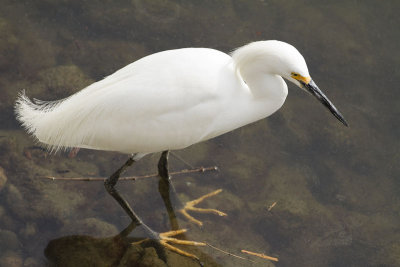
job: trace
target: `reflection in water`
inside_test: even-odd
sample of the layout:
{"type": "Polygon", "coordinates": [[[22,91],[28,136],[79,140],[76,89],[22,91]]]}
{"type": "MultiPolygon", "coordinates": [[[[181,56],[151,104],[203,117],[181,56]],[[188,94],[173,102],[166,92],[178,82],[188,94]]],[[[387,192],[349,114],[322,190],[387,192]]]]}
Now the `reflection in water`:
{"type": "MultiPolygon", "coordinates": [[[[130,246],[130,242],[126,238],[129,233],[136,227],[136,223],[132,223],[119,234],[113,237],[107,238],[96,238],[89,236],[80,235],[63,237],[50,241],[45,250],[45,254],[52,266],[117,266],[121,262],[130,246]]],[[[129,266],[135,266],[139,261],[135,262],[130,262],[129,266]]]]}
{"type": "MultiPolygon", "coordinates": [[[[133,210],[127,201],[122,196],[115,187],[122,173],[134,163],[136,162],[136,155],[133,155],[116,171],[108,178],[104,182],[105,187],[108,192],[120,205],[132,220],[133,224],[142,226],[149,237],[159,242],[159,245],[169,249],[179,254],[193,259],[197,261],[202,265],[198,257],[192,254],[175,247],[174,244],[204,246],[205,243],[190,241],[184,241],[173,237],[186,232],[186,229],[171,229],[174,230],[159,234],[146,225],[133,210]]],[[[171,182],[168,166],[168,159],[169,151],[163,151],[157,165],[158,167],[158,176],[160,177],[159,186],[159,191],[165,206],[167,210],[170,221],[170,225],[178,226],[176,216],[171,201],[171,195],[180,205],[179,210],[189,219],[197,223],[201,226],[202,224],[199,220],[195,219],[186,212],[190,210],[205,213],[215,213],[226,216],[226,214],[216,210],[196,208],[193,206],[203,201],[204,199],[219,193],[221,190],[208,194],[188,203],[184,207],[180,202],[176,195],[176,191],[171,182]]],[[[164,262],[166,260],[163,256],[164,262]]]]}
{"type": "MultiPolygon", "coordinates": [[[[173,256],[167,257],[165,249],[169,248],[182,256],[190,258],[198,262],[199,266],[203,266],[203,261],[207,262],[207,266],[219,266],[203,253],[201,259],[194,255],[169,244],[164,245],[158,240],[151,240],[147,238],[128,238],[128,236],[138,225],[150,229],[147,225],[144,225],[138,217],[134,217],[130,225],[117,235],[110,238],[96,238],[89,236],[67,236],[50,241],[45,250],[45,254],[52,266],[83,266],[87,265],[98,266],[150,266],[154,267],[163,266],[183,266],[188,263],[183,260],[173,256]],[[170,260],[171,257],[175,259],[170,260]]],[[[168,170],[168,150],[162,153],[158,164],[159,172],[159,192],[165,205],[172,230],[176,230],[180,229],[170,196],[172,195],[177,202],[175,203],[181,203],[177,198],[175,190],[170,180],[170,176],[168,170]]],[[[196,244],[198,242],[184,241],[186,238],[183,232],[179,234],[180,237],[177,244],[182,243],[196,244]]],[[[119,198],[116,198],[118,202],[127,203],[123,197],[117,193],[119,198]]],[[[175,238],[165,242],[172,242],[175,238]]],[[[130,166],[128,159],[128,164],[123,166],[130,166]]],[[[117,180],[121,172],[118,172],[117,180]]],[[[178,208],[182,209],[182,205],[178,208]]]]}
{"type": "MultiPolygon", "coordinates": [[[[139,238],[128,238],[127,236],[134,228],[136,224],[131,224],[123,231],[119,235],[107,238],[96,238],[84,235],[66,236],[50,241],[45,250],[45,254],[48,260],[50,266],[128,266],[146,267],[187,266],[201,266],[198,264],[194,264],[192,260],[170,252],[159,246],[157,242],[144,242],[139,245],[131,243],[137,243],[139,238]]],[[[192,248],[193,253],[200,254],[205,266],[221,266],[214,262],[205,254],[192,248]]]]}

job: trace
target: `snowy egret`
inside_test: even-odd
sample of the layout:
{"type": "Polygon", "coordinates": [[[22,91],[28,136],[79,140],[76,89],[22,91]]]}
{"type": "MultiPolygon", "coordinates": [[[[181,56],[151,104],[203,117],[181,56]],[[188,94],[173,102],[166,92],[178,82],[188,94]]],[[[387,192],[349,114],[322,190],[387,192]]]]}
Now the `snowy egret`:
{"type": "Polygon", "coordinates": [[[19,96],[15,106],[17,118],[29,133],[51,149],[74,147],[116,151],[132,154],[126,163],[105,181],[105,185],[108,191],[119,203],[135,222],[143,225],[154,238],[165,240],[165,237],[150,230],[138,217],[114,187],[119,179],[119,175],[129,166],[148,153],[164,151],[159,162],[159,174],[169,182],[167,166],[167,151],[184,148],[220,135],[269,116],[282,106],[286,98],[288,91],[284,78],[316,97],[340,121],[347,126],[345,119],[332,103],[322,92],[310,77],[305,60],[295,47],[284,42],[271,40],[254,42],[237,49],[230,55],[213,49],[203,48],[188,48],[164,51],[147,56],[119,70],[102,80],[91,85],[63,100],[48,102],[38,100],[30,101],[23,91],[19,96]]]}

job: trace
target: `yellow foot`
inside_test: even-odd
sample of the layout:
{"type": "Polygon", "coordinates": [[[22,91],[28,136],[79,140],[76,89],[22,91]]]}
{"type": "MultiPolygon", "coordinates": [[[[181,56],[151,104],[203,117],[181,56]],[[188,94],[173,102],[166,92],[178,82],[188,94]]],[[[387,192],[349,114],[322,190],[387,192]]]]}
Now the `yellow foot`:
{"type": "Polygon", "coordinates": [[[204,225],[203,224],[202,222],[189,215],[187,211],[193,211],[201,213],[212,213],[221,216],[227,216],[227,214],[218,210],[214,209],[206,209],[194,207],[196,205],[203,201],[205,199],[213,196],[219,194],[222,190],[223,189],[219,189],[215,191],[200,197],[194,200],[190,201],[186,203],[183,209],[179,210],[187,219],[200,226],[204,225]]]}
{"type": "Polygon", "coordinates": [[[192,254],[175,247],[168,243],[180,244],[183,245],[203,246],[207,245],[205,243],[201,242],[182,240],[171,237],[171,236],[175,236],[186,232],[188,230],[186,229],[181,229],[179,230],[171,231],[159,234],[160,238],[160,242],[164,247],[181,255],[192,258],[193,259],[198,260],[200,259],[196,256],[192,254]]]}
{"type": "MultiPolygon", "coordinates": [[[[178,248],[168,243],[186,245],[201,246],[205,246],[206,244],[202,242],[190,241],[186,240],[182,240],[172,237],[186,232],[188,230],[186,229],[181,229],[179,230],[169,231],[164,233],[160,233],[159,236],[159,241],[161,245],[170,250],[179,254],[193,259],[199,261],[198,257],[192,254],[178,248]]],[[[150,239],[145,239],[140,241],[132,243],[136,245],[145,242],[149,240],[150,239]]]]}

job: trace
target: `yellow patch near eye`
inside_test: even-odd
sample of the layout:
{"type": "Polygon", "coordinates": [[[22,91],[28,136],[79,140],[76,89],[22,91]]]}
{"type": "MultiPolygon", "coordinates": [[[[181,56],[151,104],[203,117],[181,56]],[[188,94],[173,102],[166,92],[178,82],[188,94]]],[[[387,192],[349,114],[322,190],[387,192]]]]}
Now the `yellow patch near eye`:
{"type": "Polygon", "coordinates": [[[311,77],[304,77],[296,73],[292,73],[291,76],[293,78],[299,81],[301,81],[305,83],[306,84],[307,84],[311,81],[311,77]]]}

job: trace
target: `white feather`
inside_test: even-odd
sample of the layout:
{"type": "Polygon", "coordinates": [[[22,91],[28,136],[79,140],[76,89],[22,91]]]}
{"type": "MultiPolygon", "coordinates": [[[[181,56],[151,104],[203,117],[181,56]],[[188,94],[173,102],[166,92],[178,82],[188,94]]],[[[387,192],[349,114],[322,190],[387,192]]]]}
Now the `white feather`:
{"type": "Polygon", "coordinates": [[[49,102],[39,101],[31,102],[22,91],[15,105],[16,116],[28,132],[52,149],[75,147],[118,151],[128,153],[149,153],[172,149],[180,149],[219,135],[268,116],[281,107],[287,95],[287,87],[281,76],[286,77],[294,70],[309,74],[303,58],[291,45],[275,41],[267,41],[254,43],[240,48],[233,53],[233,57],[216,50],[203,48],[188,48],[161,52],[143,58],[119,70],[106,78],[87,87],[75,94],[61,101],[49,102]]]}

